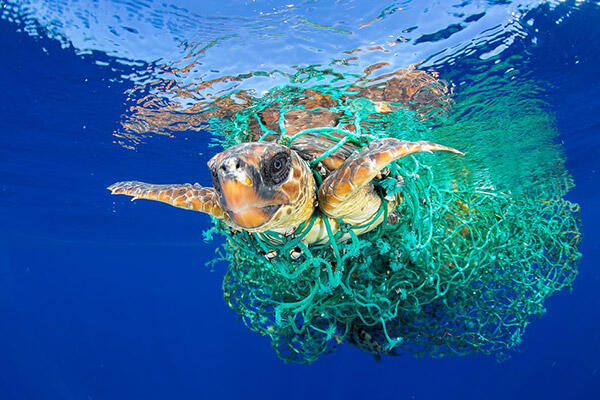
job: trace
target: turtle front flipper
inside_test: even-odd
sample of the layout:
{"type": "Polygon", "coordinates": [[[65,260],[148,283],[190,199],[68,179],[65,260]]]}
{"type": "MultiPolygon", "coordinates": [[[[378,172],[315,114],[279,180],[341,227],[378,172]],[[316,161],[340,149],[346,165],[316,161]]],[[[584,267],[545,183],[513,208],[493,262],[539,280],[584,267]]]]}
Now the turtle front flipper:
{"type": "Polygon", "coordinates": [[[166,203],[176,207],[207,213],[219,219],[225,219],[226,215],[223,211],[219,203],[218,196],[214,188],[203,187],[197,184],[152,184],[134,181],[128,181],[124,182],[118,182],[108,187],[112,194],[121,194],[132,196],[132,201],[138,199],[145,199],[158,201],[166,203]]]}
{"type": "Polygon", "coordinates": [[[388,164],[403,157],[420,152],[445,151],[463,155],[460,151],[449,147],[425,141],[412,142],[391,138],[385,138],[371,143],[360,151],[346,160],[343,164],[324,180],[319,189],[318,196],[319,206],[326,215],[332,218],[340,218],[352,224],[359,224],[370,219],[379,208],[381,201],[370,183],[388,164]]]}

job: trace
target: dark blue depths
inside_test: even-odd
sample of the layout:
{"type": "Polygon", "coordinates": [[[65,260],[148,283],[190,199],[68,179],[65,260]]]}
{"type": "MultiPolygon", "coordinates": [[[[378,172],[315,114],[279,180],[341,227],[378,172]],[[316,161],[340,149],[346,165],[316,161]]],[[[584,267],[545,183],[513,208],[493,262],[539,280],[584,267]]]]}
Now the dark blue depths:
{"type": "MultiPolygon", "coordinates": [[[[155,138],[135,151],[126,151],[111,141],[124,108],[126,83],[117,82],[118,73],[94,64],[95,59],[110,61],[98,53],[82,57],[48,39],[35,39],[15,31],[15,25],[0,21],[0,307],[0,399],[137,399],[260,398],[319,399],[386,398],[587,399],[600,398],[600,272],[596,266],[600,255],[600,128],[599,31],[600,10],[589,7],[558,27],[549,18],[531,63],[539,79],[551,82],[550,101],[558,118],[558,126],[568,159],[567,165],[577,185],[568,198],[581,204],[585,238],[581,250],[584,255],[573,291],[558,294],[547,303],[547,314],[529,327],[520,350],[502,364],[490,357],[458,357],[442,359],[387,358],[379,362],[349,346],[308,366],[282,363],[270,348],[269,341],[247,330],[223,301],[220,285],[225,266],[219,264],[212,273],[203,264],[213,257],[215,244],[203,242],[201,232],[208,223],[208,217],[147,202],[137,202],[126,208],[116,206],[105,187],[117,179],[210,183],[205,164],[210,154],[199,154],[197,149],[206,148],[206,136],[192,134],[174,139],[155,138]]],[[[127,67],[113,64],[125,74],[127,67]]]]}

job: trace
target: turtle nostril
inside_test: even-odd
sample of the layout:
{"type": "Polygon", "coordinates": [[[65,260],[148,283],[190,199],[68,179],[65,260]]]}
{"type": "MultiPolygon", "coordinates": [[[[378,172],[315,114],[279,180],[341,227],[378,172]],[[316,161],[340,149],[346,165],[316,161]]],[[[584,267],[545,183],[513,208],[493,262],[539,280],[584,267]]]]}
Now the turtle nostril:
{"type": "Polygon", "coordinates": [[[237,157],[234,157],[227,159],[221,164],[220,169],[222,172],[228,174],[233,173],[242,169],[242,163],[237,157]]]}

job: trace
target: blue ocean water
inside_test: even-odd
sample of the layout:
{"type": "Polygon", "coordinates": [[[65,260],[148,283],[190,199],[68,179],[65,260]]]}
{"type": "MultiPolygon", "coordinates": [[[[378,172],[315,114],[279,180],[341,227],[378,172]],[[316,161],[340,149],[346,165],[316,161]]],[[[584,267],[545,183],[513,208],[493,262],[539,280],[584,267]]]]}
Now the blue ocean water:
{"type": "MultiPolygon", "coordinates": [[[[537,2],[482,1],[450,2],[419,1],[385,2],[255,2],[51,1],[1,1],[0,40],[0,224],[0,399],[330,398],[378,398],[594,399],[600,397],[600,274],[595,265],[600,253],[599,237],[600,105],[600,5],[594,1],[537,2]],[[205,267],[219,243],[203,241],[202,231],[210,225],[207,216],[152,203],[111,197],[105,186],[122,179],[211,184],[205,163],[216,151],[207,132],[195,126],[143,130],[128,124],[145,95],[160,92],[156,83],[172,81],[192,94],[179,100],[189,105],[234,89],[266,90],[286,82],[288,74],[306,65],[329,65],[350,73],[380,62],[389,62],[389,70],[420,62],[454,84],[457,97],[466,91],[464,86],[482,84],[480,93],[493,100],[508,76],[537,86],[523,96],[540,100],[552,117],[576,186],[566,196],[581,205],[584,236],[579,274],[571,290],[558,293],[546,303],[547,314],[530,325],[517,351],[506,362],[487,356],[432,358],[384,357],[380,362],[348,345],[310,365],[285,364],[277,358],[267,339],[248,330],[222,299],[221,282],[226,266],[205,267]],[[251,78],[198,90],[199,82],[248,73],[251,78]],[[362,48],[360,59],[344,63],[345,51],[362,48]]],[[[165,97],[176,101],[178,96],[165,90],[165,97]]]]}

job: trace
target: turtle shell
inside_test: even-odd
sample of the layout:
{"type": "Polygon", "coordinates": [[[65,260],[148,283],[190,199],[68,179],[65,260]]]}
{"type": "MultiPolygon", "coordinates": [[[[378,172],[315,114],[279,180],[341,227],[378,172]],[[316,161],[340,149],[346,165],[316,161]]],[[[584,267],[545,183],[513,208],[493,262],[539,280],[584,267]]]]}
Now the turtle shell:
{"type": "MultiPolygon", "coordinates": [[[[334,97],[327,93],[327,87],[306,89],[287,87],[275,90],[265,96],[268,100],[261,99],[257,104],[248,105],[251,100],[244,92],[235,94],[244,101],[233,102],[229,96],[215,101],[213,111],[207,113],[206,117],[217,118],[221,121],[233,121],[243,113],[246,117],[244,135],[237,138],[237,143],[260,141],[280,141],[284,136],[291,139],[290,147],[308,162],[319,158],[350,133],[354,136],[359,128],[361,135],[367,135],[377,132],[385,132],[389,121],[385,115],[401,108],[415,112],[420,119],[427,119],[433,113],[437,114],[446,112],[450,105],[450,93],[447,83],[424,71],[409,68],[368,80],[360,81],[346,88],[343,95],[334,97]],[[305,134],[297,135],[310,128],[330,128],[325,136],[309,132],[305,134]],[[362,116],[358,124],[355,113],[349,111],[358,111],[362,116]]],[[[362,143],[349,140],[315,166],[322,175],[326,175],[337,168],[352,154],[369,141],[362,143]]],[[[228,132],[224,127],[225,134],[239,134],[239,124],[228,132]]]]}

